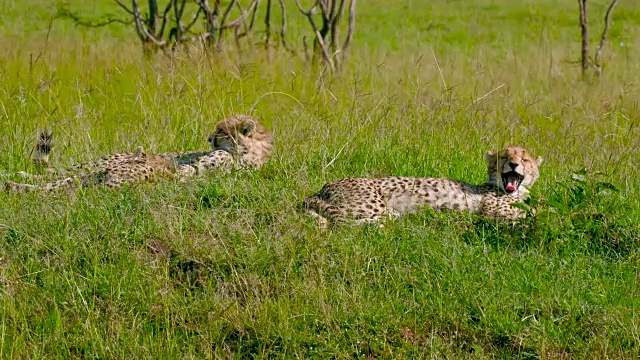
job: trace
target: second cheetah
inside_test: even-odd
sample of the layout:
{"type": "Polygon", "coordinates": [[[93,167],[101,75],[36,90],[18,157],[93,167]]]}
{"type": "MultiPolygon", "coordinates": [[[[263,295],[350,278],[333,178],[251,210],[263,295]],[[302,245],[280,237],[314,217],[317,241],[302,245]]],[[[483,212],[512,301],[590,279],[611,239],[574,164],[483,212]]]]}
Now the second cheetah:
{"type": "Polygon", "coordinates": [[[528,193],[527,187],[533,186],[539,175],[538,167],[542,162],[541,157],[535,158],[524,148],[509,146],[499,153],[487,152],[489,182],[483,185],[473,185],[452,179],[399,177],[367,178],[348,178],[328,183],[316,194],[304,200],[303,207],[307,213],[317,218],[322,226],[326,227],[329,223],[352,221],[356,223],[374,223],[386,218],[397,218],[403,214],[415,212],[424,207],[430,207],[436,210],[442,209],[463,210],[480,213],[490,218],[500,220],[513,221],[524,216],[524,211],[510,205],[524,200],[528,193]]]}

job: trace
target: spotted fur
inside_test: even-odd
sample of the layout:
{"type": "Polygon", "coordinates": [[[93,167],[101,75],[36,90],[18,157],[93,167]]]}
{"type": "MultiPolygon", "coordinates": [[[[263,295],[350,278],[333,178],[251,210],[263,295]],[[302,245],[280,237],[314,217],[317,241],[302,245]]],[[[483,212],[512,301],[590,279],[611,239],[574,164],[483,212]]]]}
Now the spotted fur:
{"type": "Polygon", "coordinates": [[[517,147],[508,147],[497,154],[487,152],[489,180],[486,184],[478,186],[455,180],[438,178],[388,177],[378,178],[348,178],[325,184],[318,193],[304,200],[303,207],[307,213],[317,218],[322,226],[337,222],[355,221],[357,223],[374,223],[386,218],[397,218],[403,214],[415,212],[427,206],[435,210],[446,209],[478,212],[488,217],[500,220],[513,220],[524,216],[524,212],[510,204],[523,201],[529,191],[525,188],[534,184],[539,175],[538,167],[541,163],[541,158],[534,159],[527,150],[517,147]]]}
{"type": "Polygon", "coordinates": [[[141,147],[134,153],[121,153],[106,156],[87,163],[80,164],[59,172],[64,178],[42,185],[35,185],[11,182],[5,184],[6,190],[21,192],[40,190],[47,191],[101,184],[111,188],[117,188],[128,183],[153,180],[162,177],[176,177],[182,179],[198,175],[204,175],[213,171],[230,171],[234,168],[257,168],[269,160],[272,153],[271,136],[260,124],[257,118],[244,115],[237,115],[220,121],[217,125],[214,132],[208,139],[211,149],[206,151],[172,152],[157,154],[146,154],[141,147]]]}

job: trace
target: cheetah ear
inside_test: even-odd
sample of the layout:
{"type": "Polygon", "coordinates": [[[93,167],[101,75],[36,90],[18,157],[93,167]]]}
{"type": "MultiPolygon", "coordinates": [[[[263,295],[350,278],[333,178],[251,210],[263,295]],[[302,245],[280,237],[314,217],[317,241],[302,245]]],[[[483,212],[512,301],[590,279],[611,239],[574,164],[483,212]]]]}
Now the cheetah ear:
{"type": "Polygon", "coordinates": [[[247,135],[251,132],[252,132],[255,126],[255,124],[251,121],[246,121],[242,124],[241,131],[242,135],[247,135]]]}
{"type": "Polygon", "coordinates": [[[486,153],[486,157],[487,161],[491,163],[496,161],[496,154],[495,154],[491,151],[487,151],[486,153]]]}
{"type": "Polygon", "coordinates": [[[541,157],[537,157],[536,159],[536,163],[539,167],[543,162],[543,158],[541,157]]]}

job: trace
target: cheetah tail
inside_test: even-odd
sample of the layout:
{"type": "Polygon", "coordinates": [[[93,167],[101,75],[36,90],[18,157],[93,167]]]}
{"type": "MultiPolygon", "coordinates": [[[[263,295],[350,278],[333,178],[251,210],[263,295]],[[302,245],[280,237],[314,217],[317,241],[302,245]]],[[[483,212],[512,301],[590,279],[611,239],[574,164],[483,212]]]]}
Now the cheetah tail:
{"type": "Polygon", "coordinates": [[[52,140],[52,130],[49,128],[45,128],[39,133],[38,137],[38,141],[35,147],[35,151],[33,161],[36,166],[41,169],[45,168],[48,170],[50,169],[49,164],[49,156],[52,150],[53,141],[52,140]]]}
{"type": "Polygon", "coordinates": [[[33,185],[17,183],[12,181],[6,181],[4,184],[4,190],[7,192],[11,192],[24,193],[31,192],[39,189],[38,188],[38,187],[33,185]]]}

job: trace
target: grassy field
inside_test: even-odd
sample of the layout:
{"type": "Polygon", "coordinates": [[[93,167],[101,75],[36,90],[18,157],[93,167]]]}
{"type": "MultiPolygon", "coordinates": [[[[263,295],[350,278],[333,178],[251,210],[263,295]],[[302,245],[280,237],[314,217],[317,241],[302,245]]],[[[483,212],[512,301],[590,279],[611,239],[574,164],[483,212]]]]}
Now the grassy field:
{"type": "MultiPolygon", "coordinates": [[[[275,156],[259,171],[180,183],[165,181],[110,191],[100,188],[48,195],[0,193],[0,358],[511,358],[635,358],[640,352],[640,167],[640,2],[621,1],[614,13],[603,78],[582,81],[578,64],[579,40],[577,5],[574,0],[359,1],[357,32],[344,72],[334,76],[285,54],[228,50],[214,55],[197,51],[145,60],[131,28],[115,25],[97,29],[80,28],[63,19],[54,19],[56,2],[0,0],[0,168],[4,174],[32,168],[29,157],[38,129],[49,125],[56,135],[54,165],[61,167],[142,145],[148,152],[203,148],[215,122],[222,117],[254,109],[274,134],[275,156]],[[385,226],[341,227],[322,232],[313,220],[300,213],[299,203],[328,181],[348,176],[395,175],[449,177],[479,184],[486,179],[484,152],[507,144],[523,145],[544,158],[539,181],[531,190],[535,198],[545,200],[534,217],[514,228],[497,225],[466,213],[444,212],[408,216],[385,226]]],[[[91,2],[72,0],[68,6],[92,19],[119,12],[109,1],[91,2]]],[[[601,30],[606,1],[589,1],[593,40],[601,30]]],[[[290,7],[290,37],[300,49],[304,23],[290,7]]]]}

